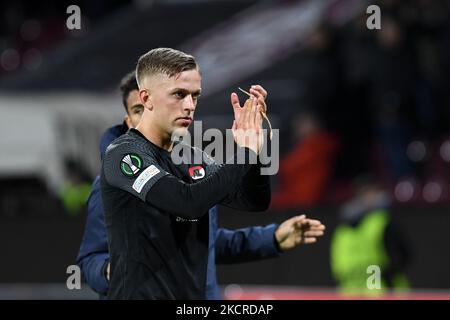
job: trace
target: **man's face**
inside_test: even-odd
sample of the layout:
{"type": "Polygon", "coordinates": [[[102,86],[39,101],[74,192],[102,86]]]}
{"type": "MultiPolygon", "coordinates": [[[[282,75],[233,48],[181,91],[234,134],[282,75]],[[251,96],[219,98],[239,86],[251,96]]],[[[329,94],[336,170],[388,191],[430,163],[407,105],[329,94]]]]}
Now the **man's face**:
{"type": "Polygon", "coordinates": [[[177,135],[184,135],[193,120],[198,98],[201,91],[201,77],[197,69],[185,71],[172,77],[162,74],[158,74],[144,79],[143,87],[140,91],[140,97],[146,108],[150,110],[153,114],[153,124],[162,135],[166,135],[170,137],[174,134],[177,135]]]}
{"type": "Polygon", "coordinates": [[[134,90],[129,93],[129,94],[126,100],[127,114],[125,118],[125,121],[129,128],[135,128],[139,122],[142,116],[144,109],[144,107],[140,99],[138,90],[134,90]]]}

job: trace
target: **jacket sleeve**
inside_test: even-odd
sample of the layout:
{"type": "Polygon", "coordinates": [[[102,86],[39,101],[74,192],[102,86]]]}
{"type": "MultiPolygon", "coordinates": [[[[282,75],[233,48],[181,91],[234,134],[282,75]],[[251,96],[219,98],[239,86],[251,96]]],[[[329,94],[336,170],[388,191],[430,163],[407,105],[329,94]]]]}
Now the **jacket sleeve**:
{"type": "Polygon", "coordinates": [[[100,190],[99,176],[94,181],[92,190],[88,200],[88,210],[85,230],[77,259],[77,263],[80,267],[84,277],[89,286],[95,291],[101,294],[106,295],[108,288],[108,282],[105,276],[105,269],[109,260],[109,254],[106,229],[104,221],[104,213],[100,190]]]}
{"type": "Polygon", "coordinates": [[[249,211],[264,211],[268,209],[271,201],[271,196],[270,177],[267,175],[261,175],[261,168],[263,167],[258,159],[258,163],[252,166],[250,170],[246,173],[234,194],[230,195],[222,204],[233,209],[249,211]]]}
{"type": "Polygon", "coordinates": [[[278,227],[275,223],[264,227],[259,226],[239,229],[235,230],[231,230],[220,228],[217,231],[215,247],[216,258],[216,262],[220,264],[250,262],[280,256],[281,252],[278,248],[275,237],[275,232],[278,227]]]}
{"type": "Polygon", "coordinates": [[[206,177],[193,183],[187,183],[175,176],[167,172],[158,164],[157,155],[151,154],[137,144],[124,144],[111,145],[106,153],[102,167],[104,178],[102,187],[104,192],[108,192],[110,186],[121,189],[139,198],[148,204],[166,212],[187,219],[196,219],[202,217],[213,206],[220,203],[237,189],[243,178],[253,165],[249,164],[248,159],[257,155],[251,149],[238,147],[238,153],[226,164],[218,166],[207,166],[215,169],[210,173],[206,177]],[[126,161],[130,162],[130,157],[134,157],[138,166],[134,166],[135,174],[130,171],[124,173],[123,167],[126,161]],[[244,154],[245,158],[242,164],[237,159],[239,152],[244,154]]]}
{"type": "Polygon", "coordinates": [[[107,147],[116,139],[123,134],[128,130],[128,128],[125,122],[122,124],[111,127],[105,131],[100,140],[99,148],[100,154],[101,161],[104,157],[107,147]]]}

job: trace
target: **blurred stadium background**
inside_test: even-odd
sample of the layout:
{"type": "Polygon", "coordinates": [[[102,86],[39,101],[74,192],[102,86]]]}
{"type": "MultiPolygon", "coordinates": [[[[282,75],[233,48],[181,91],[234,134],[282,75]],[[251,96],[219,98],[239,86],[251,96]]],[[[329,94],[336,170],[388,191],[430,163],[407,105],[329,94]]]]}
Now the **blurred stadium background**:
{"type": "Polygon", "coordinates": [[[245,264],[218,266],[218,275],[227,299],[247,298],[320,299],[340,298],[330,267],[330,245],[340,211],[351,198],[354,178],[368,173],[382,183],[392,200],[391,214],[404,234],[412,254],[406,270],[413,291],[402,298],[450,298],[450,209],[450,18],[450,1],[442,0],[302,0],[228,0],[150,0],[30,1],[0,1],[0,231],[2,254],[0,266],[0,299],[60,299],[97,298],[84,283],[81,290],[68,290],[66,268],[75,262],[86,218],[85,197],[100,166],[98,147],[100,137],[105,129],[122,121],[124,114],[118,89],[120,78],[134,68],[138,56],[155,47],[167,46],[183,50],[196,56],[202,70],[204,90],[195,119],[203,121],[203,127],[230,128],[232,117],[228,93],[258,82],[269,90],[268,105],[273,127],[280,128],[281,169],[296,163],[306,163],[295,172],[288,172],[273,177],[274,204],[267,214],[238,213],[222,207],[219,218],[220,226],[231,228],[282,221],[293,214],[305,213],[322,221],[327,227],[326,236],[313,246],[297,249],[277,259],[245,264]],[[371,3],[381,7],[381,30],[368,30],[366,8],[371,3]],[[67,7],[73,4],[81,7],[81,30],[67,30],[67,7]],[[292,199],[293,189],[307,188],[303,197],[292,199]],[[314,135],[320,136],[306,145],[305,140],[314,135]]]}

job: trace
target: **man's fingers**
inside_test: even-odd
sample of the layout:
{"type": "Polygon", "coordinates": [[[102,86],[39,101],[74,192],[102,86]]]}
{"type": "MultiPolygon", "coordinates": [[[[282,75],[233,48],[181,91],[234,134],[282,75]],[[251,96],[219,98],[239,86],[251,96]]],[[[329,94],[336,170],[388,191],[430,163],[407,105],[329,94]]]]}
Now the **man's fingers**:
{"type": "Polygon", "coordinates": [[[295,228],[301,228],[302,224],[302,220],[303,222],[306,218],[306,216],[304,215],[299,215],[301,216],[296,216],[292,218],[289,219],[293,224],[295,228]]]}
{"type": "Polygon", "coordinates": [[[297,223],[296,227],[305,231],[323,231],[325,230],[325,226],[321,224],[319,225],[312,225],[310,224],[306,221],[301,221],[297,223]]]}
{"type": "Polygon", "coordinates": [[[261,86],[257,85],[256,86],[252,86],[251,90],[250,88],[250,93],[256,97],[258,102],[259,111],[267,112],[267,106],[265,102],[265,99],[267,95],[267,93],[261,86]]]}
{"type": "Polygon", "coordinates": [[[318,220],[317,220],[306,218],[306,215],[302,215],[291,218],[292,222],[293,222],[295,227],[299,229],[315,231],[323,231],[325,230],[325,226],[318,220]]]}
{"type": "Polygon", "coordinates": [[[264,101],[265,97],[260,91],[252,89],[250,89],[250,93],[258,99],[258,101],[260,100],[264,101]]]}
{"type": "Polygon", "coordinates": [[[251,112],[251,99],[247,99],[240,113],[240,119],[236,121],[238,121],[240,126],[238,127],[242,128],[242,126],[246,126],[244,127],[247,128],[251,112]]]}
{"type": "Polygon", "coordinates": [[[317,239],[315,238],[305,238],[304,241],[305,244],[309,244],[317,242],[317,239]]]}
{"type": "Polygon", "coordinates": [[[318,241],[317,240],[315,237],[299,237],[295,239],[295,242],[297,245],[301,243],[306,244],[314,243],[318,241]]]}
{"type": "Polygon", "coordinates": [[[258,122],[258,126],[262,127],[262,122],[263,120],[262,115],[261,113],[266,111],[266,105],[263,99],[257,99],[257,104],[258,122]]]}
{"type": "Polygon", "coordinates": [[[323,226],[323,224],[318,220],[307,219],[307,223],[312,227],[316,227],[323,226]]]}
{"type": "Polygon", "coordinates": [[[306,244],[316,243],[317,242],[317,238],[315,237],[298,237],[294,240],[297,245],[301,243],[306,244]]]}
{"type": "Polygon", "coordinates": [[[242,109],[240,103],[238,95],[234,92],[232,93],[231,94],[231,103],[233,107],[235,118],[237,120],[238,120],[237,118],[239,114],[239,111],[242,109]]]}
{"type": "Polygon", "coordinates": [[[261,112],[261,111],[265,113],[267,112],[267,106],[264,99],[262,98],[258,98],[258,111],[261,112]]]}
{"type": "Polygon", "coordinates": [[[238,95],[234,92],[232,92],[231,95],[231,103],[235,109],[236,108],[238,107],[241,108],[238,95]]]}
{"type": "Polygon", "coordinates": [[[302,219],[298,221],[297,222],[297,226],[303,228],[309,227],[311,225],[310,223],[310,219],[305,218],[303,219],[302,219]]]}
{"type": "Polygon", "coordinates": [[[305,219],[306,217],[306,215],[304,214],[300,215],[299,215],[292,218],[291,219],[295,221],[293,222],[297,222],[305,219]]]}
{"type": "MultiPolygon", "coordinates": [[[[256,116],[256,123],[257,127],[262,129],[262,120],[263,122],[262,116],[260,111],[258,109],[256,116]]],[[[259,109],[259,106],[258,107],[259,109]]]]}
{"type": "Polygon", "coordinates": [[[267,96],[267,91],[260,85],[252,85],[250,89],[250,93],[256,95],[256,93],[257,93],[263,96],[263,98],[266,98],[267,96]]]}
{"type": "Polygon", "coordinates": [[[252,127],[255,129],[259,127],[258,123],[258,119],[257,116],[259,113],[258,109],[257,100],[254,98],[252,98],[252,113],[251,117],[252,123],[252,127]]]}
{"type": "Polygon", "coordinates": [[[319,237],[324,235],[323,231],[315,231],[309,230],[311,231],[307,231],[304,233],[305,237],[319,237]]]}
{"type": "Polygon", "coordinates": [[[264,112],[267,112],[267,105],[265,101],[265,99],[259,99],[259,102],[264,112]]]}
{"type": "Polygon", "coordinates": [[[318,220],[313,219],[309,219],[307,220],[311,223],[309,224],[316,225],[320,224],[322,223],[318,220]]]}
{"type": "Polygon", "coordinates": [[[325,226],[318,220],[306,218],[306,215],[301,215],[291,218],[291,219],[295,228],[294,232],[295,236],[294,240],[296,245],[301,243],[306,244],[311,244],[317,242],[317,238],[324,235],[325,226]]]}
{"type": "Polygon", "coordinates": [[[325,230],[325,226],[322,224],[321,223],[317,224],[315,223],[311,223],[307,221],[308,222],[306,222],[309,227],[309,229],[314,230],[325,230]]]}
{"type": "Polygon", "coordinates": [[[294,223],[294,225],[297,229],[301,229],[306,227],[308,225],[304,224],[306,223],[306,219],[304,218],[302,219],[300,219],[294,223]]]}

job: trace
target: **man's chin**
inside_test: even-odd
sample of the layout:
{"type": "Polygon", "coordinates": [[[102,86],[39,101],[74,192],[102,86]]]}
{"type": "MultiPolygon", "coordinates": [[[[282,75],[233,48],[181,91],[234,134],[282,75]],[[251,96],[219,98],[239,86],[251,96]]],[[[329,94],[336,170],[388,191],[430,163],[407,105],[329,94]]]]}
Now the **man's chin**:
{"type": "Polygon", "coordinates": [[[184,137],[188,134],[189,134],[188,127],[179,127],[174,130],[172,134],[172,141],[177,141],[184,137]]]}

